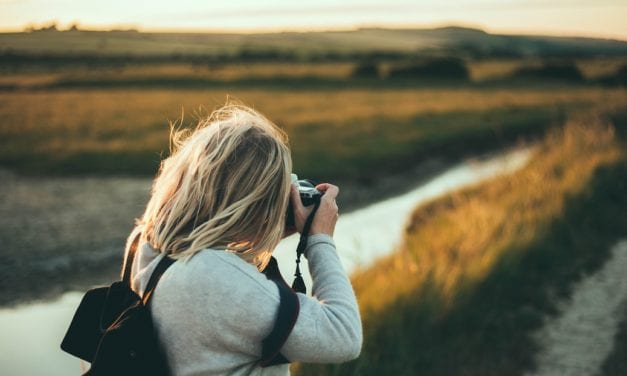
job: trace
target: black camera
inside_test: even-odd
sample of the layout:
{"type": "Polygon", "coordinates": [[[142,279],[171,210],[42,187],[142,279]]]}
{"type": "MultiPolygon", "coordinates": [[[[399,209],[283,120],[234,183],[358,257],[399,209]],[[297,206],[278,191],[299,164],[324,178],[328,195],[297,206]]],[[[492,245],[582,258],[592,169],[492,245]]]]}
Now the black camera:
{"type": "MultiPolygon", "coordinates": [[[[297,174],[291,174],[292,184],[297,184],[300,197],[301,201],[304,206],[309,206],[314,204],[318,200],[319,200],[323,193],[316,189],[314,184],[311,180],[305,179],[299,180],[297,174]]],[[[292,203],[290,199],[286,216],[286,227],[293,227],[295,224],[294,216],[293,207],[292,203]]]]}

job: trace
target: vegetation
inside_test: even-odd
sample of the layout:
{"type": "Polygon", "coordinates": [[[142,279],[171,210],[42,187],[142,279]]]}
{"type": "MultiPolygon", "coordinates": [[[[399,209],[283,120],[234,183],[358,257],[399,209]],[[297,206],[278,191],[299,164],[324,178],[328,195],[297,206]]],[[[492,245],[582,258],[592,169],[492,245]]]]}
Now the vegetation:
{"type": "MultiPolygon", "coordinates": [[[[549,132],[529,166],[515,174],[440,199],[416,210],[399,251],[353,277],[364,319],[366,340],[361,358],[341,366],[303,366],[298,371],[304,374],[408,374],[493,375],[516,374],[533,366],[532,356],[537,346],[529,334],[540,326],[544,315],[554,311],[555,297],[566,295],[573,281],[599,265],[616,236],[626,234],[627,129],[626,42],[604,40],[490,35],[480,30],[453,27],[428,30],[366,29],[317,33],[219,34],[142,33],[132,30],[101,32],[73,29],[61,32],[52,23],[25,33],[0,33],[0,170],[9,169],[20,174],[55,175],[153,175],[161,158],[168,153],[169,122],[179,120],[187,127],[225,101],[227,94],[261,110],[289,133],[296,172],[316,180],[340,178],[365,185],[388,173],[402,171],[415,162],[431,158],[450,159],[512,145],[521,139],[537,139],[572,115],[566,126],[549,132]],[[610,113],[613,120],[581,114],[573,117],[573,111],[610,113]],[[434,78],[456,79],[449,82],[428,81],[434,78]]],[[[5,253],[10,286],[71,286],[69,280],[99,269],[112,273],[119,257],[99,258],[85,262],[64,240],[65,227],[49,226],[52,233],[41,253],[68,255],[78,272],[39,271],[34,265],[39,253],[15,266],[9,252],[22,252],[25,244],[9,229],[11,251],[5,253]]],[[[627,324],[623,324],[618,349],[603,367],[607,375],[623,367],[627,324]]],[[[93,244],[116,244],[121,230],[82,220],[85,226],[105,228],[93,244]]],[[[40,244],[41,233],[28,241],[40,244]]]]}
{"type": "Polygon", "coordinates": [[[422,62],[401,66],[391,68],[387,76],[392,79],[401,79],[454,80],[464,81],[469,79],[469,72],[463,60],[456,58],[434,58],[422,62]]]}
{"type": "Polygon", "coordinates": [[[78,61],[84,60],[96,63],[117,60],[121,63],[124,59],[145,62],[192,62],[211,61],[232,62],[255,61],[331,61],[398,60],[446,53],[469,58],[556,57],[627,56],[627,43],[619,41],[588,38],[564,38],[493,35],[477,29],[454,27],[430,29],[389,29],[367,28],[353,30],[299,33],[295,32],[252,34],[186,33],[141,33],[134,30],[114,30],[109,32],[80,30],[56,31],[56,25],[52,24],[41,31],[18,33],[0,33],[0,56],[9,56],[16,64],[43,64],[53,60],[69,62],[73,56],[78,61]]]}
{"type": "Polygon", "coordinates": [[[556,63],[552,62],[546,62],[539,66],[524,66],[519,68],[513,73],[512,77],[518,78],[533,79],[557,80],[578,82],[583,80],[584,76],[576,65],[572,62],[560,62],[556,63]]]}
{"type": "Polygon", "coordinates": [[[219,90],[75,90],[0,92],[0,115],[4,121],[0,125],[0,165],[18,172],[42,174],[139,174],[150,176],[154,173],[160,157],[168,152],[168,123],[180,118],[184,109],[184,124],[195,124],[195,118],[224,102],[226,92],[260,109],[287,131],[291,139],[295,166],[303,175],[320,178],[375,176],[395,165],[398,170],[416,159],[438,156],[445,158],[492,149],[514,142],[519,136],[539,134],[561,119],[568,108],[596,106],[601,103],[624,103],[627,95],[623,89],[569,88],[547,89],[453,89],[443,88],[366,90],[362,89],[322,90],[302,90],[276,89],[272,91],[249,89],[219,90]],[[204,111],[197,110],[203,105],[207,106],[204,111]]]}
{"type": "Polygon", "coordinates": [[[554,312],[556,297],[567,295],[573,281],[600,266],[616,239],[627,232],[627,219],[623,214],[627,208],[626,181],[627,157],[624,139],[626,124],[623,108],[615,128],[600,117],[580,115],[569,120],[563,128],[552,131],[538,147],[531,162],[520,171],[434,201],[416,209],[406,231],[404,242],[398,251],[380,261],[373,267],[355,274],[352,279],[360,304],[365,330],[365,344],[360,358],[347,364],[330,366],[304,365],[297,370],[302,374],[489,375],[519,374],[533,366],[533,354],[537,347],[530,334],[541,325],[544,315],[554,312]]]}
{"type": "Polygon", "coordinates": [[[377,64],[373,62],[366,62],[356,65],[352,72],[351,76],[355,78],[380,78],[380,73],[379,68],[377,64]]]}
{"type": "MultiPolygon", "coordinates": [[[[43,65],[10,62],[9,55],[0,54],[0,90],[8,91],[23,90],[43,90],[65,88],[88,88],[92,89],[113,88],[142,89],[159,87],[173,89],[206,88],[219,88],[224,89],[262,87],[273,90],[278,88],[289,89],[315,88],[342,89],[347,87],[370,89],[409,87],[417,85],[416,81],[392,80],[360,80],[376,76],[387,77],[393,71],[406,66],[401,61],[364,59],[353,62],[295,62],[291,61],[269,62],[245,62],[231,63],[202,59],[192,62],[178,61],[149,63],[138,61],[131,57],[122,57],[115,61],[99,62],[88,60],[83,61],[74,57],[62,55],[65,60],[49,59],[45,57],[32,58],[43,65]]],[[[448,86],[481,88],[487,86],[513,87],[546,85],[546,78],[536,77],[523,81],[511,79],[515,72],[524,69],[539,69],[543,63],[533,58],[520,59],[456,60],[456,64],[465,66],[468,73],[468,82],[457,81],[449,82],[448,86]]],[[[585,82],[557,80],[556,84],[614,84],[621,76],[621,67],[627,64],[627,57],[574,60],[576,67],[584,77],[585,82]]],[[[572,59],[554,60],[554,64],[574,64],[572,59]]],[[[430,60],[422,56],[420,65],[430,60]]]]}
{"type": "Polygon", "coordinates": [[[600,78],[599,77],[599,82],[608,85],[623,86],[623,87],[627,86],[627,63],[618,68],[613,74],[609,74],[600,78]]]}

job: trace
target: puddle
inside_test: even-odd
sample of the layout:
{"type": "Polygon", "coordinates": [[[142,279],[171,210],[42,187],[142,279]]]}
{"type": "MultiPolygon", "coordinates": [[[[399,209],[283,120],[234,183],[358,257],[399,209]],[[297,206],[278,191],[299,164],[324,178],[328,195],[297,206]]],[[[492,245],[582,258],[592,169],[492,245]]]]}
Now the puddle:
{"type": "MultiPolygon", "coordinates": [[[[437,176],[426,183],[407,193],[340,216],[334,237],[343,265],[349,272],[370,265],[378,258],[394,250],[400,239],[408,216],[417,205],[467,185],[474,184],[498,175],[511,172],[523,166],[531,155],[530,149],[523,149],[480,160],[469,160],[458,165],[437,176]]],[[[52,376],[57,375],[81,374],[81,364],[79,360],[61,351],[59,345],[83,293],[69,292],[56,301],[20,306],[9,309],[0,309],[0,330],[3,334],[0,340],[0,374],[27,375],[44,374],[52,376]]],[[[294,253],[298,240],[297,236],[292,236],[281,242],[274,254],[287,281],[291,283],[294,270],[294,253]]],[[[306,260],[303,260],[303,276],[310,292],[311,280],[306,268],[306,260]]]]}

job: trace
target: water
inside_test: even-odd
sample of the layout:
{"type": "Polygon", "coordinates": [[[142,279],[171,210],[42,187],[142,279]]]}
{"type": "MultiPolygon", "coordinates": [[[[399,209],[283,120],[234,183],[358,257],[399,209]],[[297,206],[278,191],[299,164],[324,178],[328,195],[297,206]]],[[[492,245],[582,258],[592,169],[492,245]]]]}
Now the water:
{"type": "MultiPolygon", "coordinates": [[[[344,215],[340,214],[334,235],[334,239],[343,265],[348,272],[371,265],[376,259],[394,250],[401,238],[406,222],[416,206],[465,186],[477,183],[498,175],[513,171],[523,166],[531,155],[530,149],[522,149],[481,160],[469,160],[448,170],[413,190],[402,195],[382,201],[344,215]]],[[[274,253],[283,274],[290,283],[295,267],[295,251],[299,239],[296,234],[281,242],[274,253]]],[[[304,280],[310,292],[311,281],[306,262],[303,256],[302,268],[304,280]]]]}
{"type": "Polygon", "coordinates": [[[81,369],[79,360],[61,351],[59,346],[83,293],[69,292],[56,301],[39,303],[0,310],[0,330],[2,334],[0,341],[0,374],[9,376],[36,375],[79,375],[81,369]]]}
{"type": "MultiPolygon", "coordinates": [[[[480,182],[500,174],[511,172],[523,166],[532,154],[530,150],[524,149],[497,155],[483,160],[470,160],[453,167],[424,184],[405,194],[379,202],[347,214],[341,214],[337,224],[334,238],[342,263],[348,272],[371,265],[377,258],[394,250],[398,244],[409,215],[417,205],[465,186],[480,182]]],[[[81,365],[79,360],[61,351],[59,345],[83,293],[69,292],[56,301],[20,306],[9,309],[0,309],[0,330],[3,334],[0,340],[0,375],[34,375],[38,374],[57,375],[80,374],[81,365]]],[[[294,235],[282,241],[275,252],[281,269],[289,283],[294,270],[294,253],[299,238],[294,235]]],[[[310,292],[311,282],[306,262],[303,257],[303,276],[310,292]]]]}

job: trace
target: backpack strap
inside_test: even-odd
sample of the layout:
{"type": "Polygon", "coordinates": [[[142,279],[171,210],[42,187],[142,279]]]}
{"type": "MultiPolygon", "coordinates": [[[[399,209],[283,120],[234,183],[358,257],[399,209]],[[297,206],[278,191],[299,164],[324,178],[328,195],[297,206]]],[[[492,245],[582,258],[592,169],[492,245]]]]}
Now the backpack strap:
{"type": "Polygon", "coordinates": [[[152,273],[148,282],[145,290],[142,297],[142,302],[146,307],[149,303],[156,287],[158,282],[163,274],[176,260],[171,259],[166,253],[162,258],[157,265],[152,273]]]}
{"type": "Polygon", "coordinates": [[[132,266],[141,234],[141,232],[138,232],[135,237],[132,241],[129,247],[122,270],[123,282],[125,282],[127,286],[131,287],[131,280],[132,266]]]}
{"type": "Polygon", "coordinates": [[[262,355],[259,363],[262,368],[279,364],[290,363],[290,361],[283,356],[280,351],[294,327],[300,311],[300,305],[297,294],[289,286],[281,276],[276,259],[272,257],[268,265],[263,272],[267,278],[273,281],[277,285],[280,296],[280,303],[279,308],[273,329],[262,341],[262,355]]]}
{"type": "MultiPolygon", "coordinates": [[[[159,261],[149,280],[142,299],[144,305],[147,305],[158,282],[162,275],[175,261],[166,255],[159,261]]],[[[125,259],[122,272],[123,276],[122,281],[130,288],[131,286],[131,281],[132,267],[137,250],[138,245],[141,235],[139,231],[132,241],[125,259]]]]}

